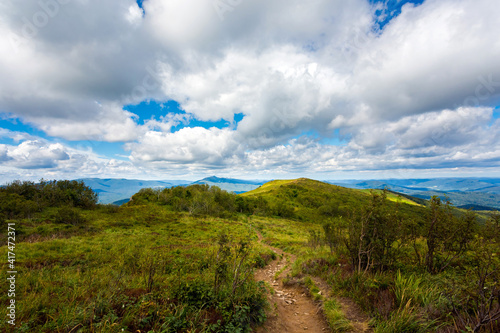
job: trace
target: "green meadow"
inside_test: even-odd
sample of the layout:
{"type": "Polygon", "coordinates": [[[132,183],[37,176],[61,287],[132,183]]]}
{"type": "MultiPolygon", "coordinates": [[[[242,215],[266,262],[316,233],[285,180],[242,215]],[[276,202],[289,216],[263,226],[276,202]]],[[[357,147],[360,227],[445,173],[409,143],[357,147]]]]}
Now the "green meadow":
{"type": "Polygon", "coordinates": [[[424,203],[383,191],[357,191],[306,179],[270,182],[253,191],[238,196],[204,184],[158,190],[145,189],[133,196],[130,202],[119,207],[97,204],[97,196],[79,182],[14,183],[0,190],[0,205],[2,222],[0,255],[5,261],[4,277],[8,268],[8,223],[15,226],[16,309],[14,326],[8,323],[8,284],[2,284],[0,295],[2,305],[0,330],[7,332],[249,332],[265,322],[270,305],[265,299],[270,287],[253,279],[254,270],[266,265],[277,256],[258,240],[257,232],[263,236],[262,242],[297,256],[287,280],[305,285],[322,307],[334,332],[348,331],[352,329],[335,300],[335,296],[351,298],[372,318],[370,324],[375,332],[496,332],[500,330],[500,219],[498,213],[476,215],[471,211],[458,210],[437,198],[424,203]],[[326,282],[334,297],[327,300],[317,293],[312,278],[319,278],[326,282]]]}

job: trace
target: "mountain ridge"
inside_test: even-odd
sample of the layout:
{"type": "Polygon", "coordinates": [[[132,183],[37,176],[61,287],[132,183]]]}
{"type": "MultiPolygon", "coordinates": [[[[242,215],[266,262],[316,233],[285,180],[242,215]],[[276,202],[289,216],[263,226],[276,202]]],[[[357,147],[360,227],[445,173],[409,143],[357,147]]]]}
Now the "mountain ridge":
{"type": "Polygon", "coordinates": [[[474,209],[481,207],[487,208],[491,210],[500,209],[500,178],[477,177],[463,178],[455,177],[453,178],[399,179],[363,180],[346,180],[340,181],[332,180],[326,181],[329,183],[356,189],[367,189],[371,188],[380,189],[387,188],[396,192],[427,200],[434,196],[449,200],[456,206],[468,206],[474,209]]]}
{"type": "MultiPolygon", "coordinates": [[[[357,189],[382,189],[386,187],[390,190],[401,194],[427,200],[436,195],[442,198],[447,197],[455,206],[484,207],[491,209],[500,209],[500,178],[459,178],[398,179],[362,180],[323,180],[323,182],[343,187],[357,189]]],[[[99,194],[100,203],[113,203],[119,200],[121,204],[142,188],[150,187],[155,188],[169,188],[175,186],[185,186],[193,184],[206,184],[210,186],[217,186],[224,190],[238,194],[249,192],[262,186],[269,181],[259,180],[253,180],[210,176],[196,181],[182,180],[151,180],[100,178],[92,178],[80,179],[99,194]]],[[[271,180],[277,182],[282,182],[288,180],[271,180]]]]}

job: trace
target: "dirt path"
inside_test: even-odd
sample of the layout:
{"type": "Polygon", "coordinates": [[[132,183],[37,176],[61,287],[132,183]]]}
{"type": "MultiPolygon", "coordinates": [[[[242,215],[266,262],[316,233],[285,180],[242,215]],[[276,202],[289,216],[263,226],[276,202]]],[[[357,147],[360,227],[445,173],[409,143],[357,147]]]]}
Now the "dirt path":
{"type": "Polygon", "coordinates": [[[322,314],[320,309],[307,294],[307,290],[303,287],[296,284],[284,286],[282,282],[284,277],[291,271],[291,264],[295,261],[295,256],[285,253],[279,249],[275,248],[270,248],[278,254],[279,258],[274,261],[264,268],[257,271],[254,278],[259,281],[265,281],[273,288],[274,292],[269,295],[269,299],[272,309],[264,326],[260,327],[256,330],[257,333],[270,332],[302,332],[306,331],[313,332],[330,332],[328,324],[322,314]],[[279,275],[275,280],[276,273],[283,270],[279,275]]]}
{"type": "MultiPolygon", "coordinates": [[[[261,333],[268,332],[272,333],[285,332],[332,332],[318,304],[313,301],[309,296],[306,288],[296,283],[288,284],[283,284],[283,280],[291,271],[291,267],[296,257],[277,248],[272,247],[262,242],[263,236],[256,230],[255,230],[261,243],[273,250],[278,256],[278,258],[265,267],[256,271],[255,278],[258,281],[266,281],[273,289],[268,297],[271,306],[271,310],[268,314],[268,318],[264,325],[256,329],[256,333],[261,333]]],[[[335,298],[341,304],[346,316],[353,324],[354,329],[352,332],[358,333],[371,332],[368,326],[369,318],[359,310],[355,303],[348,299],[335,298]]],[[[321,291],[323,295],[328,295],[328,286],[325,282],[318,278],[312,279],[321,291]]]]}

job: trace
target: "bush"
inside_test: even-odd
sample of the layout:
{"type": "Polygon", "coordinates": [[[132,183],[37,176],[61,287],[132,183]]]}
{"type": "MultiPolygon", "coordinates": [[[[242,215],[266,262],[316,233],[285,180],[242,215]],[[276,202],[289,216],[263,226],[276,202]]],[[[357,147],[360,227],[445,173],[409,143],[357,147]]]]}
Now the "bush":
{"type": "Polygon", "coordinates": [[[82,224],[86,222],[85,218],[74,208],[68,207],[63,207],[58,210],[58,211],[55,216],[55,223],[69,224],[74,225],[78,225],[82,224]]]}
{"type": "Polygon", "coordinates": [[[32,217],[33,213],[38,211],[37,205],[33,201],[29,200],[25,200],[21,195],[14,193],[0,192],[0,216],[9,219],[21,218],[32,217]]]}
{"type": "Polygon", "coordinates": [[[294,207],[286,201],[284,200],[279,200],[275,205],[273,210],[273,214],[280,217],[287,218],[293,218],[295,214],[294,213],[294,207]]]}
{"type": "Polygon", "coordinates": [[[101,204],[99,206],[104,213],[110,214],[114,214],[118,213],[120,209],[119,206],[118,206],[111,204],[101,204]]]}
{"type": "Polygon", "coordinates": [[[76,181],[60,180],[46,181],[42,179],[39,183],[15,181],[0,188],[0,194],[1,202],[7,202],[7,208],[0,207],[4,215],[6,211],[10,215],[25,217],[36,211],[41,211],[47,207],[55,207],[70,206],[88,209],[94,208],[98,200],[98,195],[89,187],[85,185],[83,181],[76,181]]]}

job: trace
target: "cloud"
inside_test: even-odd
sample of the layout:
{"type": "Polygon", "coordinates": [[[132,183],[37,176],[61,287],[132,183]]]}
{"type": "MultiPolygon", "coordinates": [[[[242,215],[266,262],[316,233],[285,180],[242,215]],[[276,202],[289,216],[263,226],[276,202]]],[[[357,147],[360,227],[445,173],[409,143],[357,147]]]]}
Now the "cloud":
{"type": "Polygon", "coordinates": [[[32,168],[52,170],[58,174],[116,172],[136,174],[168,170],[175,172],[203,170],[305,171],[372,170],[407,167],[418,168],[480,165],[498,167],[498,123],[492,119],[493,109],[500,101],[500,43],[496,33],[500,31],[499,8],[493,0],[428,0],[416,7],[409,4],[381,30],[376,29],[375,6],[366,0],[304,1],[292,0],[227,2],[223,12],[213,6],[219,2],[199,0],[145,1],[140,9],[134,0],[76,1],[48,0],[44,2],[5,1],[0,11],[0,56],[0,110],[54,137],[54,143],[10,132],[18,146],[3,145],[0,155],[3,164],[25,170],[32,168]],[[123,142],[130,161],[119,161],[74,150],[56,143],[58,138],[77,141],[123,142]],[[136,104],[148,100],[164,101],[175,100],[186,113],[181,117],[173,113],[146,119],[125,110],[126,104],[136,104]],[[235,113],[245,115],[238,124],[227,128],[187,127],[172,133],[172,127],[185,120],[216,121],[224,119],[232,123],[235,113]],[[327,144],[332,140],[341,141],[340,145],[327,144]]]}
{"type": "Polygon", "coordinates": [[[145,134],[139,142],[128,144],[126,149],[131,150],[131,160],[141,162],[159,162],[164,161],[168,164],[194,164],[210,166],[216,166],[222,164],[227,164],[232,157],[238,153],[239,147],[239,143],[234,140],[234,132],[230,130],[226,129],[194,127],[195,128],[184,128],[174,133],[165,133],[157,131],[150,131],[145,134]]]}
{"type": "Polygon", "coordinates": [[[4,158],[1,159],[9,163],[9,164],[21,169],[44,169],[53,168],[57,165],[58,161],[68,160],[70,157],[65,151],[61,144],[52,144],[46,145],[38,141],[26,141],[14,147],[10,147],[3,145],[2,147],[4,158]]]}
{"type": "Polygon", "coordinates": [[[95,141],[118,142],[131,141],[137,139],[142,131],[140,127],[135,121],[136,115],[124,110],[116,105],[102,105],[96,102],[91,107],[97,114],[83,115],[79,122],[75,122],[74,119],[46,117],[26,117],[25,119],[38,127],[51,136],[64,138],[68,140],[82,140],[95,141]]]}
{"type": "Polygon", "coordinates": [[[445,110],[438,112],[432,112],[420,115],[408,116],[392,122],[379,122],[360,127],[350,142],[350,146],[357,149],[365,149],[378,148],[384,150],[390,146],[405,149],[425,148],[431,146],[439,146],[447,148],[451,148],[473,142],[480,142],[481,138],[486,138],[491,130],[489,124],[492,118],[493,112],[492,108],[465,108],[461,107],[456,110],[445,110]]]}
{"type": "Polygon", "coordinates": [[[385,119],[394,119],[402,116],[446,109],[455,109],[461,106],[496,106],[500,99],[500,68],[494,64],[500,55],[500,44],[494,36],[500,28],[500,23],[495,18],[499,15],[491,0],[471,1],[443,1],[429,0],[417,7],[409,5],[404,6],[401,14],[389,23],[379,37],[361,53],[353,80],[352,94],[358,95],[363,103],[369,106],[370,116],[385,119]]]}
{"type": "MultiPolygon", "coordinates": [[[[370,32],[371,22],[363,16],[352,25],[347,25],[344,33],[331,34],[347,43],[342,45],[330,39],[325,44],[317,43],[314,53],[303,49],[308,39],[300,38],[278,39],[257,49],[226,47],[208,62],[206,58],[211,53],[191,54],[188,60],[201,66],[184,66],[179,69],[165,62],[160,69],[164,94],[180,102],[182,108],[203,120],[232,119],[234,113],[243,112],[245,117],[238,127],[238,133],[243,139],[253,142],[252,148],[258,149],[284,143],[301,133],[313,130],[325,136],[332,135],[333,129],[354,127],[379,121],[392,121],[407,116],[461,107],[475,107],[496,105],[500,96],[500,73],[494,59],[500,57],[500,48],[494,36],[499,27],[496,20],[480,20],[480,13],[486,12],[492,16],[491,1],[472,2],[468,1],[428,1],[420,6],[404,5],[401,15],[396,18],[378,35],[370,32]]],[[[277,24],[270,27],[270,35],[280,29],[277,24]]],[[[339,27],[333,24],[329,27],[335,31],[339,27]]],[[[325,31],[328,24],[317,29],[325,31]]],[[[251,39],[251,33],[244,38],[251,39]]]]}
{"type": "Polygon", "coordinates": [[[4,145],[0,145],[0,162],[2,163],[8,161],[12,159],[13,158],[8,155],[8,149],[4,145]]]}
{"type": "Polygon", "coordinates": [[[162,75],[165,83],[163,87],[165,94],[180,102],[183,109],[202,121],[223,119],[232,121],[234,113],[243,113],[246,117],[238,124],[238,134],[244,139],[252,140],[255,148],[261,145],[273,145],[311,128],[325,131],[325,120],[330,119],[330,113],[335,106],[332,97],[343,94],[345,87],[344,78],[327,68],[319,67],[310,56],[303,54],[293,46],[284,46],[259,55],[229,51],[220,62],[204,71],[177,76],[169,66],[164,66],[162,75]],[[259,140],[264,135],[268,136],[270,142],[259,140]]]}
{"type": "Polygon", "coordinates": [[[0,128],[0,138],[9,138],[18,143],[19,142],[27,140],[36,140],[36,137],[24,132],[7,130],[9,129],[0,128]]]}
{"type": "Polygon", "coordinates": [[[460,108],[456,110],[446,110],[419,115],[404,117],[396,121],[386,121],[360,126],[353,130],[352,139],[343,145],[334,145],[323,143],[314,137],[306,136],[289,140],[284,144],[258,149],[249,149],[249,144],[239,140],[237,133],[230,129],[185,128],[177,132],[167,134],[156,131],[149,132],[141,142],[128,145],[133,162],[143,164],[153,164],[155,168],[176,169],[176,165],[188,165],[195,169],[213,168],[235,172],[253,172],[258,173],[266,171],[296,173],[317,172],[333,172],[398,169],[445,168],[457,167],[464,168],[481,166],[488,167],[500,167],[500,121],[493,121],[491,108],[460,108]]]}
{"type": "MultiPolygon", "coordinates": [[[[89,149],[76,149],[60,143],[51,143],[44,139],[31,136],[16,144],[0,144],[0,182],[6,182],[15,179],[25,179],[38,180],[43,177],[48,179],[59,178],[68,179],[91,177],[137,177],[145,172],[128,161],[124,161],[102,157],[96,154],[89,149]]],[[[9,134],[7,130],[3,130],[4,134],[9,134]]],[[[14,136],[17,132],[10,132],[14,136]]]]}
{"type": "MultiPolygon", "coordinates": [[[[156,53],[146,32],[139,27],[138,8],[135,1],[76,1],[64,2],[55,0],[44,2],[7,2],[0,14],[0,33],[8,38],[0,40],[0,110],[14,114],[18,117],[53,135],[73,140],[72,131],[80,139],[84,130],[80,128],[82,122],[92,125],[96,122],[102,122],[103,126],[90,126],[90,137],[101,136],[104,141],[129,140],[131,139],[110,134],[106,124],[110,118],[125,131],[130,130],[131,124],[129,114],[121,109],[125,100],[130,100],[130,95],[147,74],[146,68],[155,62],[156,53]],[[44,3],[56,4],[53,13],[45,9],[44,3]],[[37,17],[47,17],[45,24],[38,24],[37,17]],[[104,110],[98,104],[108,109],[104,110]]],[[[159,98],[152,89],[145,98],[159,98]]]]}

